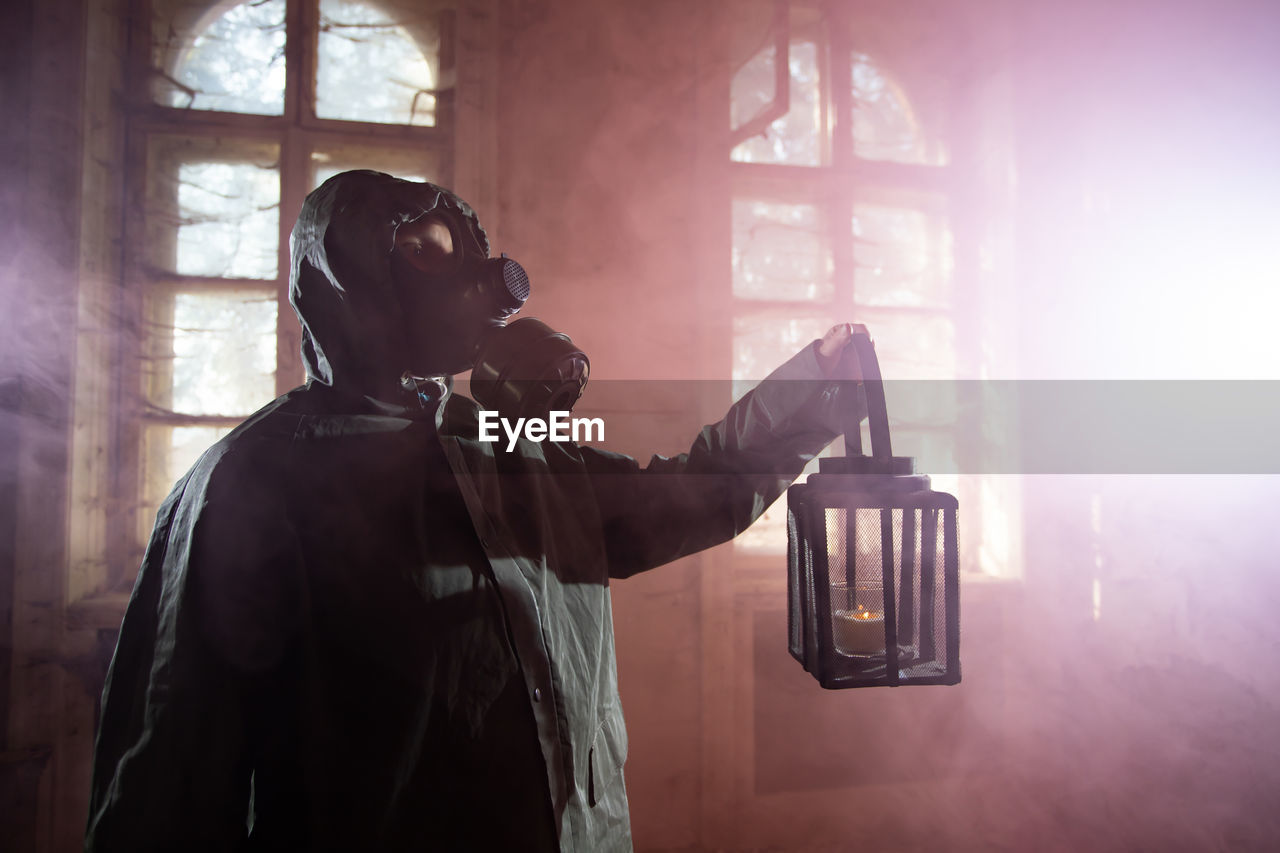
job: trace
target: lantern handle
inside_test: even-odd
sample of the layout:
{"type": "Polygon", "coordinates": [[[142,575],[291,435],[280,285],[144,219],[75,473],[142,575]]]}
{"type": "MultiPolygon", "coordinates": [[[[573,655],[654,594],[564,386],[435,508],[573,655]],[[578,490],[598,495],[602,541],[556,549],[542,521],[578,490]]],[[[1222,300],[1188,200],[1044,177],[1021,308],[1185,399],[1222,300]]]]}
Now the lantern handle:
{"type": "MultiPolygon", "coordinates": [[[[850,346],[843,353],[843,358],[850,358],[849,349],[853,349],[858,361],[867,403],[867,414],[873,458],[885,465],[891,464],[892,452],[885,394],[877,357],[869,335],[861,333],[854,333],[850,346]]],[[[852,418],[845,431],[846,458],[862,457],[860,419],[852,418]]],[[[846,375],[850,374],[846,371],[842,371],[846,375]]]]}

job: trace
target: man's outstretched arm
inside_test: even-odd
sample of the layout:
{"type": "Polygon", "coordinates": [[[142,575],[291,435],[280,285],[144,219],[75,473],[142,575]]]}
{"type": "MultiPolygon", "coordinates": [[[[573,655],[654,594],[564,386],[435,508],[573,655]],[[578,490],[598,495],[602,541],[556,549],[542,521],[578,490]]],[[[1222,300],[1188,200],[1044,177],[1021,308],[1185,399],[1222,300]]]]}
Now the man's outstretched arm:
{"type": "Polygon", "coordinates": [[[854,417],[861,419],[865,413],[865,399],[853,382],[840,382],[834,374],[843,351],[855,331],[865,332],[865,327],[843,324],[808,346],[769,375],[758,386],[733,405],[722,420],[703,429],[688,452],[672,457],[654,456],[646,467],[629,457],[585,447],[582,455],[592,476],[608,551],[610,576],[626,577],[731,539],[747,528],[854,417]]]}

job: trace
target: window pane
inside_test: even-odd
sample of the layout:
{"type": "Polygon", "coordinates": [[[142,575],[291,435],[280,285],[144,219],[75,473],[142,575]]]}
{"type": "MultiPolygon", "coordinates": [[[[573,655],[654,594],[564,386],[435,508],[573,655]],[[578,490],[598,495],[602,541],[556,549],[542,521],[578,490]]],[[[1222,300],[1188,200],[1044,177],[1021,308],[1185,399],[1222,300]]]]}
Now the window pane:
{"type": "MultiPolygon", "coordinates": [[[[789,49],[790,97],[788,113],[770,124],[764,134],[754,136],[737,145],[730,153],[733,161],[813,166],[821,165],[823,159],[822,142],[825,124],[819,72],[817,45],[811,41],[792,42],[789,49]]],[[[777,49],[770,45],[755,55],[735,75],[731,83],[731,118],[733,127],[740,127],[762,111],[773,98],[777,49]]]]}
{"type": "Polygon", "coordinates": [[[410,181],[428,181],[447,186],[449,182],[444,170],[444,157],[437,151],[420,149],[408,151],[367,146],[346,145],[313,152],[311,158],[312,177],[311,188],[317,187],[327,179],[341,172],[357,169],[369,169],[390,174],[410,181]]]}
{"type": "Polygon", "coordinates": [[[241,415],[251,413],[275,397],[277,299],[272,292],[203,292],[176,294],[174,299],[172,409],[187,414],[241,415]]]}
{"type": "Polygon", "coordinates": [[[851,76],[854,116],[852,132],[855,155],[866,159],[928,165],[943,165],[947,156],[941,145],[929,140],[911,103],[898,85],[887,77],[868,56],[854,53],[851,76]]]}
{"type": "Polygon", "coordinates": [[[833,293],[833,259],[818,207],[804,204],[787,204],[735,198],[733,205],[733,291],[735,297],[766,300],[803,300],[830,299],[833,293]]]}
{"type": "Polygon", "coordinates": [[[279,184],[276,170],[250,164],[188,163],[181,167],[179,173],[179,208],[183,223],[178,230],[176,269],[179,274],[249,278],[274,278],[277,274],[279,184]]]}
{"type": "MultiPolygon", "coordinates": [[[[891,442],[893,453],[898,456],[907,456],[915,459],[915,470],[938,480],[932,485],[935,490],[946,491],[940,484],[952,481],[958,468],[956,457],[956,440],[954,432],[949,430],[931,431],[911,429],[903,420],[901,412],[895,407],[893,399],[888,399],[886,404],[891,426],[891,442]]],[[[863,448],[866,453],[872,453],[869,426],[863,421],[863,448]]]]}
{"type": "Polygon", "coordinates": [[[233,426],[176,426],[153,424],[146,427],[144,438],[143,488],[141,505],[137,515],[137,523],[142,542],[146,542],[154,525],[158,508],[175,484],[194,464],[206,449],[232,430],[233,426]]]}
{"type": "Polygon", "coordinates": [[[188,0],[160,0],[153,4],[153,61],[158,72],[153,77],[153,98],[166,106],[280,116],[283,112],[285,80],[285,0],[251,0],[226,9],[225,5],[196,2],[188,0]]]}
{"type": "Polygon", "coordinates": [[[412,20],[392,18],[380,5],[346,0],[321,0],[316,89],[316,115],[322,118],[430,126],[436,123],[436,96],[432,93],[438,76],[439,30],[419,15],[412,20]]]}
{"type": "Polygon", "coordinates": [[[151,263],[159,269],[192,276],[274,279],[278,272],[279,184],[276,146],[215,139],[160,138],[153,142],[149,194],[148,228],[151,263]]]}
{"type": "Polygon", "coordinates": [[[954,379],[956,372],[953,320],[946,316],[932,316],[928,314],[872,311],[859,311],[859,321],[866,324],[875,343],[877,358],[885,380],[920,379],[954,379]]]}
{"type": "Polygon", "coordinates": [[[985,476],[976,478],[980,504],[980,527],[971,520],[968,526],[961,520],[959,535],[978,543],[976,565],[962,562],[961,565],[991,577],[1014,578],[1021,574],[1020,552],[1022,547],[1021,534],[1022,529],[1020,483],[1022,478],[1001,476],[985,476]],[[979,529],[970,532],[966,527],[979,529]]]}
{"type": "MultiPolygon", "coordinates": [[[[829,315],[817,312],[799,313],[793,310],[775,309],[754,311],[735,318],[733,332],[733,396],[736,401],[775,368],[794,355],[803,347],[824,334],[835,322],[829,315]]],[[[780,554],[786,551],[786,502],[784,497],[779,499],[745,532],[735,539],[735,550],[745,553],[780,554]]],[[[805,470],[801,478],[818,471],[816,458],[805,470]]],[[[842,444],[838,442],[822,454],[841,452],[842,444]]]]}
{"type": "Polygon", "coordinates": [[[403,171],[395,171],[370,165],[350,166],[344,165],[340,166],[326,165],[316,169],[311,188],[314,189],[318,187],[330,178],[340,173],[354,169],[368,169],[385,173],[408,181],[419,182],[429,181],[430,179],[424,175],[408,173],[403,171]]]}
{"type": "Polygon", "coordinates": [[[952,259],[950,230],[937,219],[920,210],[868,204],[855,204],[852,227],[855,265],[854,284],[856,302],[861,305],[882,307],[947,307],[950,302],[952,259]]]}
{"type": "Polygon", "coordinates": [[[777,52],[775,47],[771,45],[752,56],[738,71],[732,79],[730,92],[731,128],[738,129],[761,114],[774,100],[776,89],[776,66],[777,52]]]}
{"type": "Polygon", "coordinates": [[[734,318],[733,335],[733,396],[735,400],[806,345],[819,338],[835,323],[827,313],[808,312],[804,313],[786,309],[773,309],[747,313],[734,318]]]}

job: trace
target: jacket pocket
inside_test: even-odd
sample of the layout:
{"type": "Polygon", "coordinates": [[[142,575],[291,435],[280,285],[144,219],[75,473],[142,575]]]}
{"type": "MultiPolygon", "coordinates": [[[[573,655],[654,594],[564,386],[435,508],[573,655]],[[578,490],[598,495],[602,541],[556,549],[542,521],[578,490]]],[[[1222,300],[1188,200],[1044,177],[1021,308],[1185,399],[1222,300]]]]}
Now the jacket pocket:
{"type": "Polygon", "coordinates": [[[620,709],[616,707],[605,713],[604,719],[598,728],[593,739],[588,758],[588,803],[593,808],[605,797],[605,793],[622,771],[626,759],[628,744],[624,721],[620,709]]]}

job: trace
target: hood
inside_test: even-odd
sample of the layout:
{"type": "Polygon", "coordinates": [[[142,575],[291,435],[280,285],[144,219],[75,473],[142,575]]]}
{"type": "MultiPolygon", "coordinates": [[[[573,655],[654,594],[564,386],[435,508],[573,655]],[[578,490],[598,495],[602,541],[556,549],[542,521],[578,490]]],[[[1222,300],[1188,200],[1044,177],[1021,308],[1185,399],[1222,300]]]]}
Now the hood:
{"type": "Polygon", "coordinates": [[[460,223],[467,250],[488,257],[489,241],[473,209],[453,192],[432,183],[407,181],[374,171],[349,171],[332,177],[306,197],[291,236],[290,301],[302,325],[302,355],[309,382],[318,382],[346,392],[392,401],[400,394],[399,379],[408,366],[410,319],[404,316],[391,279],[391,258],[398,226],[433,212],[447,214],[460,223]]]}

